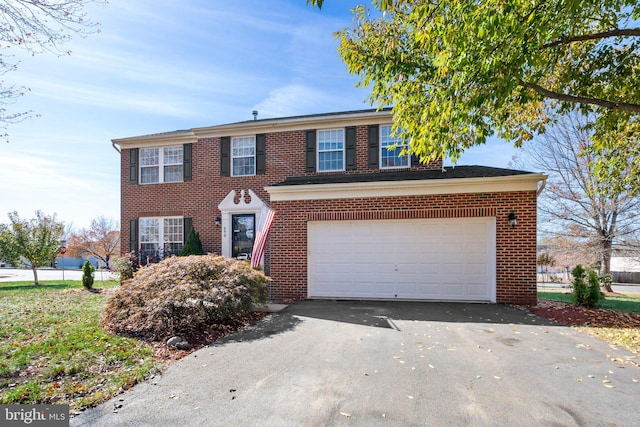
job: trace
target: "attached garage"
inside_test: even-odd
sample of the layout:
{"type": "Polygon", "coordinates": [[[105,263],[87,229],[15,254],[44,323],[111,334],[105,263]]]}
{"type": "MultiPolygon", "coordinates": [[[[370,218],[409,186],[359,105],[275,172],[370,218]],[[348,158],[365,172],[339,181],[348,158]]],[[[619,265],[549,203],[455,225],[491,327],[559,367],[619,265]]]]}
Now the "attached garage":
{"type": "Polygon", "coordinates": [[[543,187],[545,175],[535,173],[477,166],[459,166],[437,170],[291,177],[276,185],[267,188],[276,217],[270,236],[272,295],[273,300],[290,301],[308,298],[486,302],[516,304],[535,304],[537,296],[536,279],[536,218],[537,196],[543,187]],[[510,217],[517,217],[517,223],[510,223],[510,217]]]}
{"type": "Polygon", "coordinates": [[[364,221],[314,221],[308,223],[308,298],[334,298],[440,300],[495,302],[496,298],[495,218],[451,218],[445,219],[376,220],[364,221]]]}

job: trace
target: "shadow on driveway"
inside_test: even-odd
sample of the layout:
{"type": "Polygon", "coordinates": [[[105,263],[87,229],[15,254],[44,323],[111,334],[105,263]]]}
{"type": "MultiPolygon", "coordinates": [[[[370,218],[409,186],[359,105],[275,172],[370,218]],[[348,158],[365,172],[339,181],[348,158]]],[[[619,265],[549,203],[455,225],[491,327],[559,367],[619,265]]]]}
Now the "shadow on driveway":
{"type": "Polygon", "coordinates": [[[526,312],[517,308],[503,305],[475,303],[442,302],[402,301],[361,301],[323,300],[305,300],[292,305],[282,312],[293,316],[307,317],[368,326],[397,329],[396,321],[400,320],[409,321],[423,321],[469,323],[489,323],[531,325],[557,325],[556,323],[526,312]]]}
{"type": "Polygon", "coordinates": [[[292,331],[306,318],[310,318],[363,326],[401,331],[399,324],[403,321],[426,321],[437,322],[503,324],[549,326],[558,326],[557,323],[513,307],[494,304],[441,302],[338,300],[304,300],[291,305],[279,312],[270,315],[253,325],[218,341],[212,345],[222,345],[234,342],[246,342],[273,337],[282,333],[292,331]]]}

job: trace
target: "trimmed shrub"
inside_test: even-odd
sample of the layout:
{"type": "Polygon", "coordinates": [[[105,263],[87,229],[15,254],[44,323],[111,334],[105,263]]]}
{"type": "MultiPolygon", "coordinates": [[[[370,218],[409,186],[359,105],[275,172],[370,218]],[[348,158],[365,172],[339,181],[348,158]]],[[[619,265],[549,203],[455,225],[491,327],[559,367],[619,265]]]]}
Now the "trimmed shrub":
{"type": "Polygon", "coordinates": [[[572,300],[575,305],[583,305],[586,297],[587,291],[586,280],[587,273],[584,267],[579,264],[572,271],[573,280],[572,283],[572,300]]]}
{"type": "Polygon", "coordinates": [[[83,273],[82,280],[82,284],[85,289],[90,290],[93,288],[95,267],[92,266],[89,260],[86,260],[82,267],[83,273]]]}
{"type": "Polygon", "coordinates": [[[581,305],[590,307],[594,307],[602,298],[602,294],[600,291],[600,280],[596,272],[592,270],[588,271],[581,265],[577,265],[572,271],[573,278],[572,287],[573,287],[572,298],[575,305],[581,305]]]}
{"type": "Polygon", "coordinates": [[[204,255],[204,251],[200,237],[192,226],[186,239],[180,255],[181,256],[200,255],[204,255]]]}
{"type": "Polygon", "coordinates": [[[254,303],[265,303],[267,298],[266,286],[269,280],[263,273],[250,268],[246,263],[214,255],[203,256],[172,257],[140,269],[131,280],[122,283],[108,303],[104,311],[102,322],[105,327],[114,332],[151,340],[159,340],[178,334],[190,335],[209,325],[233,321],[252,311],[254,303]]]}

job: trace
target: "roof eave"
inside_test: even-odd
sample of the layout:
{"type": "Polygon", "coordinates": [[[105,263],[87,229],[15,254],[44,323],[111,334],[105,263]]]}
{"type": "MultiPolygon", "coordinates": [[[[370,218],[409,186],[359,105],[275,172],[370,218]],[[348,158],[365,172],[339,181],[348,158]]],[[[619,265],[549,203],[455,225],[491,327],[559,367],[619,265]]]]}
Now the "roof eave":
{"type": "Polygon", "coordinates": [[[357,198],[429,195],[458,194],[491,193],[501,192],[538,191],[540,182],[546,182],[547,175],[539,173],[494,177],[439,179],[363,182],[320,184],[307,184],[284,186],[269,186],[264,188],[270,195],[270,201],[316,200],[357,198]]]}

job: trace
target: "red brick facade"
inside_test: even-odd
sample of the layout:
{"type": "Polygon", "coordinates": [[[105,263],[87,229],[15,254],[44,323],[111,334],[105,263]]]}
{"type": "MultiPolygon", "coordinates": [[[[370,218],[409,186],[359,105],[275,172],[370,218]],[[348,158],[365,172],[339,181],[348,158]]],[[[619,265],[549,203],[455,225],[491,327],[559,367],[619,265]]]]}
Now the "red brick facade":
{"type": "Polygon", "coordinates": [[[270,236],[272,252],[286,254],[280,257],[274,257],[271,262],[271,276],[277,279],[278,286],[272,296],[275,300],[299,300],[307,297],[307,287],[299,285],[307,281],[306,259],[307,255],[307,221],[326,220],[355,220],[483,217],[496,217],[496,282],[498,303],[536,304],[536,191],[525,192],[481,194],[457,194],[426,196],[395,197],[372,199],[359,199],[356,204],[351,199],[289,202],[272,202],[272,206],[278,213],[270,236]],[[518,213],[518,226],[512,229],[508,223],[508,215],[512,210],[518,213]]]}
{"type": "MultiPolygon", "coordinates": [[[[504,191],[493,193],[469,193],[392,197],[313,200],[271,201],[269,192],[265,188],[284,181],[287,177],[322,176],[319,172],[308,172],[305,163],[305,130],[310,129],[329,129],[349,126],[350,113],[345,113],[337,120],[335,115],[311,116],[307,119],[243,122],[237,126],[229,125],[186,131],[172,144],[170,134],[114,140],[121,148],[121,199],[122,249],[128,251],[130,244],[130,220],[145,217],[178,216],[192,218],[194,228],[199,232],[205,251],[221,254],[223,234],[215,219],[221,215],[218,205],[232,191],[251,190],[277,212],[265,256],[265,271],[273,278],[272,295],[274,300],[299,300],[307,297],[306,281],[307,221],[329,219],[377,219],[444,218],[486,216],[496,217],[496,259],[497,303],[536,303],[536,191],[504,191]],[[129,152],[131,148],[177,145],[184,142],[192,144],[192,180],[176,183],[140,185],[129,181],[129,152]],[[242,177],[220,176],[220,156],[221,138],[230,135],[252,135],[266,133],[265,174],[242,177]],[[512,229],[506,221],[511,210],[517,212],[519,219],[517,228],[512,229]]],[[[368,161],[368,126],[372,124],[388,124],[391,120],[388,112],[372,112],[356,116],[356,150],[357,168],[343,174],[387,173],[376,168],[370,168],[368,161]]],[[[441,170],[442,162],[436,162],[425,166],[412,166],[412,170],[441,170]]]]}

